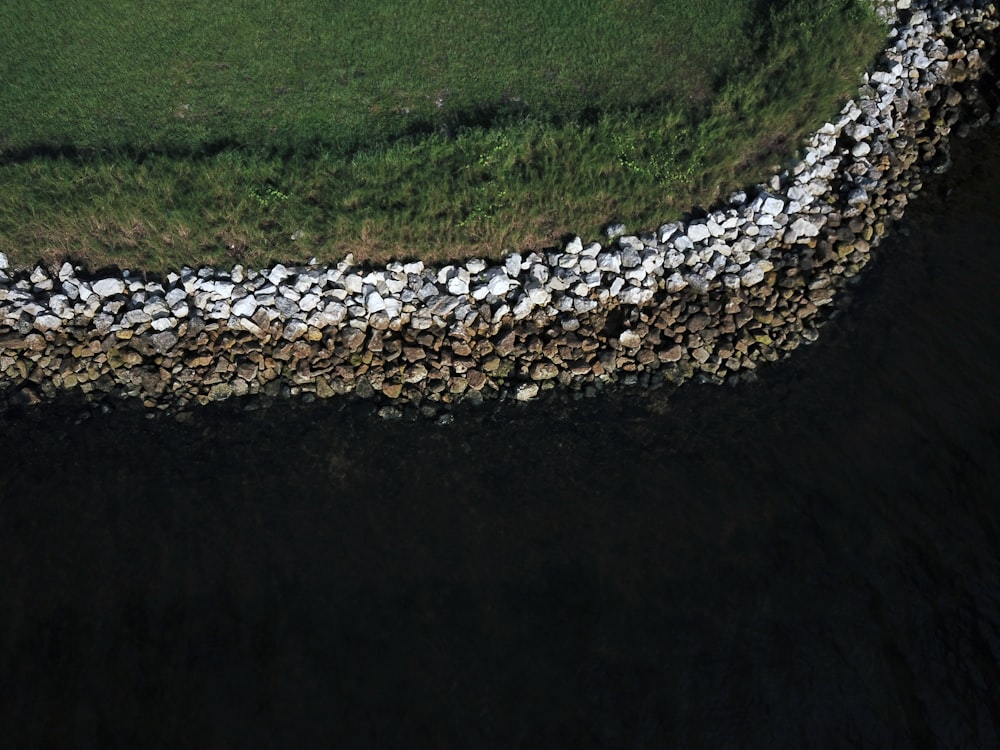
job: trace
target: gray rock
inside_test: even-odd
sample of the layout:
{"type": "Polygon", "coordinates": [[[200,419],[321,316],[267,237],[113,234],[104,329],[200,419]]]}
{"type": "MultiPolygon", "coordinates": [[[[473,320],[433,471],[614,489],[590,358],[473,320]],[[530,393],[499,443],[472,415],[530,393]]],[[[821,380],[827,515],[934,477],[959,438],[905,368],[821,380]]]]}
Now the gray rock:
{"type": "Polygon", "coordinates": [[[697,273],[690,273],[685,275],[685,279],[692,290],[699,293],[706,293],[710,287],[710,280],[704,275],[697,273]]]}
{"type": "Polygon", "coordinates": [[[178,342],[178,336],[174,333],[170,331],[165,331],[153,334],[150,338],[154,348],[158,354],[167,354],[178,342]]]}

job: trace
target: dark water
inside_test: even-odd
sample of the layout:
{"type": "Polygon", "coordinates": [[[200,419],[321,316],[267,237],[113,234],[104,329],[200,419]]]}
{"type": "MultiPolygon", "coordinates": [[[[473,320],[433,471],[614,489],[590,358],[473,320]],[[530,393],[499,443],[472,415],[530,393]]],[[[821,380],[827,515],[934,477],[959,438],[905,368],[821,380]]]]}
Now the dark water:
{"type": "Polygon", "coordinates": [[[185,425],[124,410],[76,422],[83,407],[67,405],[5,415],[0,452],[0,745],[15,747],[251,746],[729,748],[1000,748],[1000,210],[1000,148],[996,131],[957,151],[956,170],[927,190],[910,214],[909,235],[889,246],[819,342],[738,389],[691,385],[670,397],[633,391],[568,406],[546,403],[477,410],[444,428],[425,423],[384,423],[324,405],[244,414],[210,408],[185,425]]]}

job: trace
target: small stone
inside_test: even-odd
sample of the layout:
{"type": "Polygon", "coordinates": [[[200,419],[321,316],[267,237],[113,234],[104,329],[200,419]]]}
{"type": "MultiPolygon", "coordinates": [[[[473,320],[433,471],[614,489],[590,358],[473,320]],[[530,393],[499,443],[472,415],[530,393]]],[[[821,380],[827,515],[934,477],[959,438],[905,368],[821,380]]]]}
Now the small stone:
{"type": "Polygon", "coordinates": [[[171,350],[178,342],[178,336],[171,331],[164,331],[152,335],[150,339],[157,353],[161,354],[165,354],[171,350]]]}
{"type": "Polygon", "coordinates": [[[623,348],[632,349],[639,348],[642,343],[642,338],[635,332],[629,329],[627,329],[620,334],[619,341],[623,348]]]}
{"type": "Polygon", "coordinates": [[[477,391],[482,390],[487,381],[486,375],[482,372],[475,369],[469,369],[466,374],[466,378],[471,389],[477,391]]]}
{"type": "Polygon", "coordinates": [[[540,387],[535,383],[522,383],[517,388],[515,392],[515,398],[519,401],[528,401],[536,397],[540,387]]]}
{"type": "Polygon", "coordinates": [[[43,333],[50,330],[58,329],[62,324],[62,319],[56,315],[44,314],[35,318],[34,327],[43,333]]]}
{"type": "Polygon", "coordinates": [[[683,348],[678,344],[675,345],[665,350],[658,353],[659,359],[663,362],[677,362],[683,357],[683,348]]]}
{"type": "Polygon", "coordinates": [[[289,341],[294,341],[302,337],[308,331],[308,325],[304,322],[298,319],[293,318],[286,323],[282,335],[283,338],[289,341]]]}
{"type": "Polygon", "coordinates": [[[208,398],[213,401],[220,401],[230,398],[233,394],[233,389],[231,385],[227,383],[220,383],[213,386],[208,393],[208,398]]]}
{"type": "Polygon", "coordinates": [[[553,362],[538,362],[532,367],[530,372],[532,380],[536,381],[553,379],[557,377],[559,373],[558,367],[553,362]]]}

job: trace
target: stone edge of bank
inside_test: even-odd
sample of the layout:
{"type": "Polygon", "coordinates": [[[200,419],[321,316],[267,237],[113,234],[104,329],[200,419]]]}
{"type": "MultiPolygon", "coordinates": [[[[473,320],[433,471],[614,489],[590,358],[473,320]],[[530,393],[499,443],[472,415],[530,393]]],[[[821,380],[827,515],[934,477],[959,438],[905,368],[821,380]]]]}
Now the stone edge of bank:
{"type": "Polygon", "coordinates": [[[555,385],[591,393],[614,384],[656,386],[700,376],[711,381],[737,380],[816,337],[826,309],[869,262],[872,251],[920,188],[923,173],[948,168],[948,134],[984,123],[997,115],[997,91],[980,91],[972,83],[984,73],[995,48],[998,11],[992,2],[895,1],[876,4],[892,29],[875,70],[863,76],[857,97],[807,139],[801,160],[749,193],[734,193],[724,208],[635,237],[611,226],[609,242],[585,244],[577,237],[555,252],[512,253],[496,265],[477,259],[432,269],[417,261],[367,271],[348,260],[331,267],[278,265],[263,270],[186,268],[157,282],[132,274],[87,279],[69,263],[55,270],[11,271],[0,254],[0,405],[32,403],[76,390],[90,398],[135,397],[151,408],[174,410],[237,396],[258,396],[247,404],[298,394],[308,399],[341,396],[376,399],[383,417],[399,416],[406,403],[432,416],[449,403],[508,397],[527,401],[555,385]]]}

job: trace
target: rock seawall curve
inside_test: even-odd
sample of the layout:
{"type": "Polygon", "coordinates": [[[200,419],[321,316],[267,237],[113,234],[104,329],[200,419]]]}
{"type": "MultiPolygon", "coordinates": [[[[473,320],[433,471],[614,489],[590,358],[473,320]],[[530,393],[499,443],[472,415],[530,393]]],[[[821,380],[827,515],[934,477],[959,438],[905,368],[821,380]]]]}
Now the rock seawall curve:
{"type": "Polygon", "coordinates": [[[403,403],[422,407],[429,415],[449,402],[509,397],[525,401],[556,385],[593,392],[614,383],[654,386],[700,377],[719,382],[740,378],[815,338],[832,301],[869,262],[872,251],[920,188],[923,173],[948,168],[948,136],[996,117],[1000,95],[989,64],[997,43],[998,9],[992,1],[898,0],[876,5],[891,27],[888,44],[873,71],[864,75],[857,96],[807,140],[800,160],[752,191],[733,193],[727,204],[701,218],[665,224],[656,231],[632,237],[611,228],[608,242],[586,244],[576,237],[559,250],[509,255],[498,265],[476,259],[433,269],[415,261],[367,271],[346,260],[334,267],[186,268],[156,282],[134,274],[88,279],[68,262],[58,269],[10,270],[0,254],[0,405],[36,402],[69,389],[96,397],[137,397],[149,408],[172,409],[254,393],[265,401],[285,394],[324,398],[340,395],[377,399],[385,416],[397,416],[403,403]]]}

